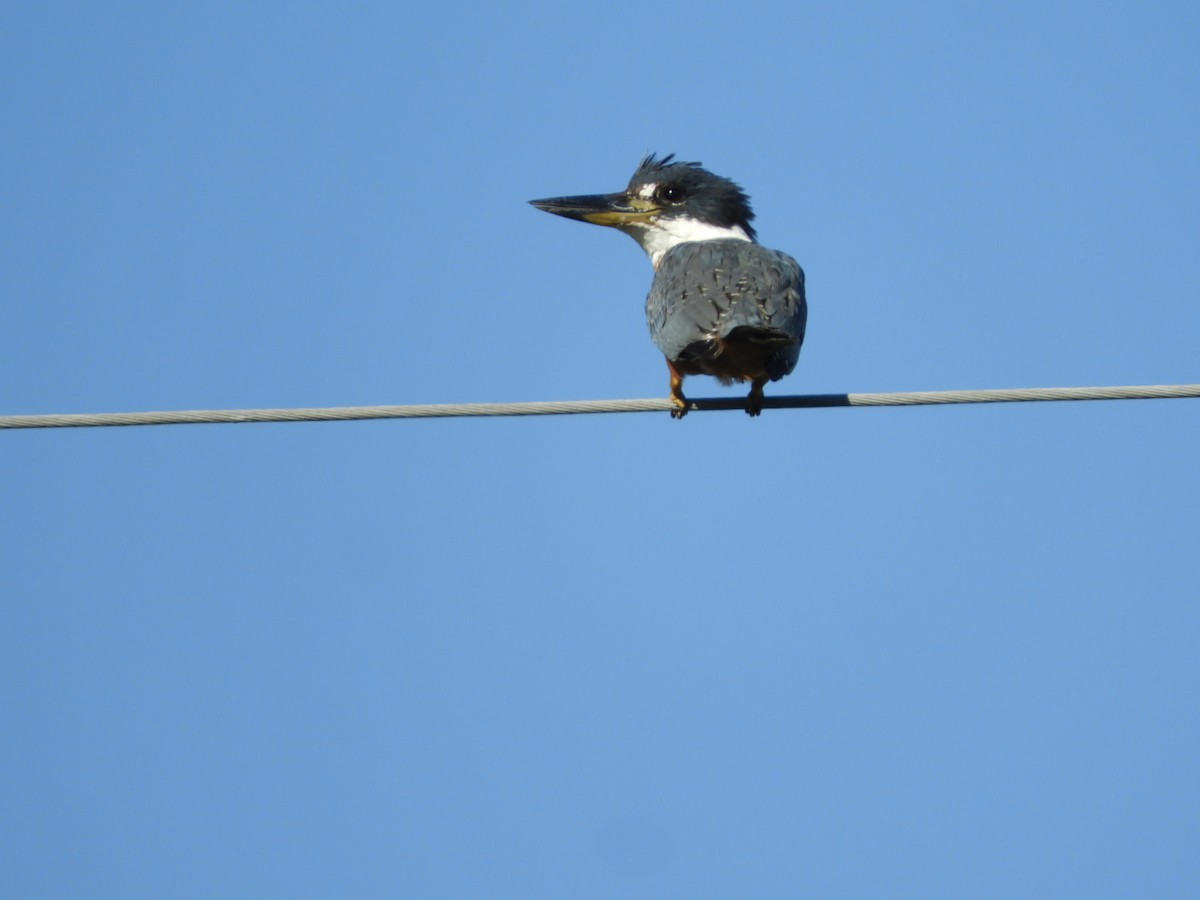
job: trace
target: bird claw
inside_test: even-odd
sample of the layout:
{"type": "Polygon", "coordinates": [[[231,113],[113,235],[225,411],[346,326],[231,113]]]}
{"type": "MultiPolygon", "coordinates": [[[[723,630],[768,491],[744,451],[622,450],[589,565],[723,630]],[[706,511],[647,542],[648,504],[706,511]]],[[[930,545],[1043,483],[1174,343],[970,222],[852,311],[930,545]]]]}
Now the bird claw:
{"type": "Polygon", "coordinates": [[[757,417],[762,413],[764,397],[763,390],[763,384],[756,381],[752,386],[751,390],[747,398],[746,409],[746,413],[751,417],[757,417]]]}
{"type": "Polygon", "coordinates": [[[673,384],[670,396],[675,408],[671,410],[671,417],[674,419],[682,419],[688,413],[688,407],[686,397],[682,394],[681,385],[673,384]]]}

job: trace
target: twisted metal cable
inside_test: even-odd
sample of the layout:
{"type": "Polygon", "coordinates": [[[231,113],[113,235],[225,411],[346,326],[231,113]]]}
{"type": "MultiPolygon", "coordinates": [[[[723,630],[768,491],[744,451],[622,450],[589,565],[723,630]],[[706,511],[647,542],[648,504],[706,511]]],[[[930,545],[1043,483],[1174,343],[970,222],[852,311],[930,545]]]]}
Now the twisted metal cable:
{"type": "MultiPolygon", "coordinates": [[[[553,415],[590,413],[663,412],[674,408],[669,398],[653,399],[445,404],[302,408],[26,415],[0,416],[0,429],[13,429],[147,425],[361,420],[366,419],[553,415]]],[[[926,405],[1047,401],[1179,398],[1200,398],[1200,384],[1135,386],[1038,388],[917,392],[825,394],[765,397],[764,409],[926,405]]],[[[690,400],[687,409],[701,412],[744,409],[745,398],[711,398],[690,400]]]]}

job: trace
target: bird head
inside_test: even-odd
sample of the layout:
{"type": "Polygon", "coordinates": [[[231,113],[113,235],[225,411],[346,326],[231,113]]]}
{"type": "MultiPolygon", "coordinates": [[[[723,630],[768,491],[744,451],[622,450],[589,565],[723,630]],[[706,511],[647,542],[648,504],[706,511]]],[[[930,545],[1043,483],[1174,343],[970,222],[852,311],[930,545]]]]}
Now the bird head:
{"type": "Polygon", "coordinates": [[[706,170],[697,162],[675,162],[673,154],[660,158],[652,154],[644,158],[624,191],[610,194],[568,196],[529,201],[538,209],[564,217],[615,228],[629,234],[642,245],[656,266],[664,253],[677,244],[689,241],[722,239],[755,240],[756,234],[751,222],[754,217],[747,195],[736,183],[706,170]]]}

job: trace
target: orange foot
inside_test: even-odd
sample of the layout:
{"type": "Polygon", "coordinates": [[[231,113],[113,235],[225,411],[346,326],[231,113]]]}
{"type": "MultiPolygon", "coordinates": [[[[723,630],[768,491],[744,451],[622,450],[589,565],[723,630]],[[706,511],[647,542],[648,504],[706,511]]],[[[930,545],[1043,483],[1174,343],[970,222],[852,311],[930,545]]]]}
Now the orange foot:
{"type": "Polygon", "coordinates": [[[676,407],[671,410],[671,418],[676,419],[682,419],[687,413],[687,401],[682,391],[683,375],[675,366],[670,359],[666,360],[670,375],[670,398],[676,407]]]}
{"type": "Polygon", "coordinates": [[[675,408],[671,410],[671,417],[674,419],[682,419],[688,413],[687,401],[681,390],[673,388],[671,394],[670,398],[675,405],[675,408]]]}

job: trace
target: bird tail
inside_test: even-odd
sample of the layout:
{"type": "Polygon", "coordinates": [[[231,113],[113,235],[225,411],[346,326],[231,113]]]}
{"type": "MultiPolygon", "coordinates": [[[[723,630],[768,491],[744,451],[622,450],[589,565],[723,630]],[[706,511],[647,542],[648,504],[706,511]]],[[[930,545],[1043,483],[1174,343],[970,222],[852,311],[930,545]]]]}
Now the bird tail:
{"type": "Polygon", "coordinates": [[[797,338],[781,329],[769,327],[744,325],[731,329],[725,337],[726,342],[741,342],[766,347],[785,347],[799,343],[797,338]]]}

